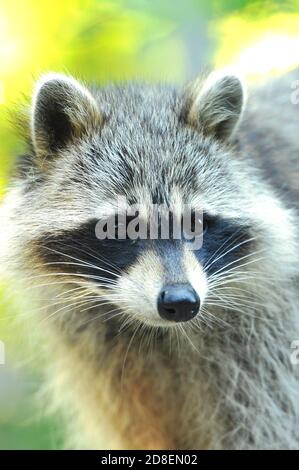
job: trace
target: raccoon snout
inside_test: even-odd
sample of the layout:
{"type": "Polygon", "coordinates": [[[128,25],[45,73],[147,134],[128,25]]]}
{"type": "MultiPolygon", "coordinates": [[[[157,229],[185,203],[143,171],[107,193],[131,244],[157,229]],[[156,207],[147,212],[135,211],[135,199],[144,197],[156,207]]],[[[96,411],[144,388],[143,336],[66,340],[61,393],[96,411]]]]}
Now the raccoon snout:
{"type": "Polygon", "coordinates": [[[177,284],[173,285],[167,285],[160,293],[158,299],[158,312],[163,319],[176,322],[182,322],[190,320],[198,313],[200,305],[200,300],[198,295],[190,284],[177,284]]]}

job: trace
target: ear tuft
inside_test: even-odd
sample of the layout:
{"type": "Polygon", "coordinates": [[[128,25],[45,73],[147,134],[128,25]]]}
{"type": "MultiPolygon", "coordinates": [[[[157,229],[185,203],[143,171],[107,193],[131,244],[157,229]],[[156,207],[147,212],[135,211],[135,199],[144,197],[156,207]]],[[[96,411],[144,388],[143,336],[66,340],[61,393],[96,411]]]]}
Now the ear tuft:
{"type": "Polygon", "coordinates": [[[189,89],[188,100],[187,122],[194,127],[199,129],[208,135],[212,135],[218,139],[223,141],[229,139],[232,135],[237,125],[243,110],[245,99],[245,93],[242,81],[236,74],[225,72],[215,73],[214,71],[206,80],[203,84],[198,79],[193,83],[189,89]]]}
{"type": "Polygon", "coordinates": [[[50,73],[46,75],[38,82],[33,96],[31,125],[32,141],[37,154],[45,156],[52,155],[70,143],[74,139],[80,137],[101,125],[102,120],[95,100],[89,91],[77,81],[71,77],[61,74],[50,73]]]}

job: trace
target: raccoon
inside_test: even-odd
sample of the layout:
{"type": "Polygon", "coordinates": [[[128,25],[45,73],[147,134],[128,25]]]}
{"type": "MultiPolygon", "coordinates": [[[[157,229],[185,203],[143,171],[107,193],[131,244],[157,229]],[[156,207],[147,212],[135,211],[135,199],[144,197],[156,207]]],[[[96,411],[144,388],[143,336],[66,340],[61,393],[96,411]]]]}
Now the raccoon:
{"type": "Polygon", "coordinates": [[[290,361],[292,341],[299,338],[298,257],[299,144],[297,133],[299,109],[291,103],[291,84],[296,72],[251,88],[247,106],[243,82],[235,73],[214,72],[181,88],[166,84],[122,83],[99,87],[87,86],[68,76],[57,74],[46,75],[37,84],[32,98],[29,150],[17,165],[17,172],[2,206],[2,261],[14,284],[18,277],[38,292],[43,309],[37,311],[36,325],[40,324],[42,343],[48,345],[49,365],[46,373],[53,406],[65,416],[67,441],[65,447],[88,449],[299,449],[299,387],[298,370],[290,361]],[[154,206],[166,207],[172,219],[181,221],[184,204],[191,206],[191,226],[195,224],[198,211],[203,213],[201,248],[190,249],[191,240],[184,236],[163,238],[117,236],[121,226],[126,230],[133,217],[119,225],[119,213],[137,204],[143,204],[138,220],[147,223],[154,206]],[[95,233],[100,220],[105,227],[113,217],[116,237],[100,239],[95,233]],[[126,202],[119,211],[118,197],[125,198],[126,202]]]}

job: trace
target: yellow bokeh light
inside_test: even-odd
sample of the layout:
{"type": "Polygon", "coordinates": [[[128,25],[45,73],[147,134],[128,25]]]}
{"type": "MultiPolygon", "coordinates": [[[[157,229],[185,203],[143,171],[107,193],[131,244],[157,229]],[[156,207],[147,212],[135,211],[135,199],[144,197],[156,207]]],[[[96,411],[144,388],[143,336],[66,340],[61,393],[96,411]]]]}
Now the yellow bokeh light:
{"type": "Polygon", "coordinates": [[[215,55],[215,63],[216,67],[220,67],[229,65],[238,68],[242,74],[251,80],[257,80],[264,79],[268,76],[278,75],[299,65],[299,14],[295,13],[278,13],[266,15],[256,17],[250,9],[250,14],[247,12],[232,15],[218,23],[214,23],[212,29],[219,39],[219,47],[215,55]]]}

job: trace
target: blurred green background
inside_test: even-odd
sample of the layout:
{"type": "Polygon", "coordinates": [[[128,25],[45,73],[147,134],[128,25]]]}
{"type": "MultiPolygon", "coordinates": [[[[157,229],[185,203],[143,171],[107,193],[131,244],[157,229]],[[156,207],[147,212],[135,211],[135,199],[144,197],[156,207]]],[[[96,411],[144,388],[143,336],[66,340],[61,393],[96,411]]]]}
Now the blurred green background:
{"type": "MultiPolygon", "coordinates": [[[[193,77],[205,66],[221,67],[228,65],[237,66],[249,81],[259,80],[267,75],[279,74],[299,64],[299,1],[270,1],[256,2],[241,0],[62,0],[0,0],[0,200],[4,196],[15,156],[23,150],[23,144],[11,123],[10,112],[30,94],[34,81],[42,72],[49,71],[67,72],[85,80],[101,83],[114,79],[145,78],[149,80],[167,80],[180,83],[193,77]]],[[[35,397],[41,381],[43,366],[39,358],[39,346],[31,344],[30,337],[30,305],[8,288],[3,278],[0,285],[0,339],[5,345],[6,360],[4,365],[0,365],[0,449],[53,449],[62,446],[62,428],[59,418],[45,417],[37,406],[35,397]]]]}

